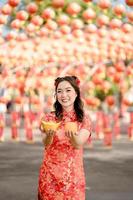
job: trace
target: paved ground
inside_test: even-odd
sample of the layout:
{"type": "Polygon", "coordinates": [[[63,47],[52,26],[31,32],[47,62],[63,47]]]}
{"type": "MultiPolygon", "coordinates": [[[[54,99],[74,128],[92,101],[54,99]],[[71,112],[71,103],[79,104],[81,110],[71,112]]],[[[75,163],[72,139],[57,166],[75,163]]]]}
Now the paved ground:
{"type": "MultiPolygon", "coordinates": [[[[103,146],[102,141],[94,141],[93,148],[85,148],[84,153],[84,159],[86,178],[87,185],[86,190],[86,200],[133,200],[133,142],[129,141],[127,137],[123,136],[119,141],[113,141],[113,149],[107,149],[103,146]]],[[[12,142],[9,138],[10,131],[7,128],[6,140],[4,143],[0,143],[0,200],[37,200],[36,196],[37,194],[38,171],[42,160],[42,156],[43,148],[39,135],[36,134],[36,142],[33,144],[26,144],[23,140],[22,133],[23,131],[21,129],[21,142],[12,142]]]]}

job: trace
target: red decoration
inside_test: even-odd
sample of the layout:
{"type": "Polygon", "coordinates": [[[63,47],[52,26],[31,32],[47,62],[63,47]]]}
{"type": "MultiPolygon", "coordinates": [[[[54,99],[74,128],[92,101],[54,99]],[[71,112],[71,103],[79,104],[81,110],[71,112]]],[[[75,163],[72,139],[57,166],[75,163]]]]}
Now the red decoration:
{"type": "Polygon", "coordinates": [[[77,14],[81,11],[81,7],[78,3],[74,2],[70,3],[69,4],[66,11],[67,11],[68,14],[72,15],[72,16],[77,14]]]}
{"type": "Polygon", "coordinates": [[[10,15],[12,11],[12,7],[8,4],[6,4],[2,7],[1,12],[5,15],[10,15]]]}
{"type": "Polygon", "coordinates": [[[115,104],[115,100],[114,96],[110,96],[112,95],[108,96],[107,96],[105,100],[109,106],[111,106],[115,104]]]}
{"type": "Polygon", "coordinates": [[[125,0],[126,4],[129,6],[133,6],[133,0],[125,0]]]}
{"type": "Polygon", "coordinates": [[[34,2],[30,3],[29,3],[26,8],[29,14],[33,14],[37,12],[38,8],[39,7],[35,4],[37,3],[32,3],[34,2]]]}
{"type": "Polygon", "coordinates": [[[52,0],[52,6],[56,8],[63,8],[65,4],[65,0],[52,0]]]}
{"type": "Polygon", "coordinates": [[[20,0],[8,0],[8,4],[9,4],[13,7],[19,6],[18,5],[20,2],[20,0]]]}

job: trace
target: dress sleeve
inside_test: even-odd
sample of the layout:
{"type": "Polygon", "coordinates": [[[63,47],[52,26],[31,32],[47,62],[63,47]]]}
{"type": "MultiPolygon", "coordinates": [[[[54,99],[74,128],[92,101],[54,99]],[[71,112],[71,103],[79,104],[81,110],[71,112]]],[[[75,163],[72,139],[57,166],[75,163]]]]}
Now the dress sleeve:
{"type": "Polygon", "coordinates": [[[92,130],[92,123],[90,117],[87,115],[85,115],[84,118],[83,123],[82,121],[81,129],[85,129],[89,131],[90,135],[89,133],[88,142],[89,143],[91,143],[92,136],[91,138],[92,130]]]}
{"type": "Polygon", "coordinates": [[[92,124],[91,120],[89,116],[85,115],[84,118],[84,119],[81,126],[82,129],[86,129],[87,130],[91,133],[92,129],[92,124]]]}

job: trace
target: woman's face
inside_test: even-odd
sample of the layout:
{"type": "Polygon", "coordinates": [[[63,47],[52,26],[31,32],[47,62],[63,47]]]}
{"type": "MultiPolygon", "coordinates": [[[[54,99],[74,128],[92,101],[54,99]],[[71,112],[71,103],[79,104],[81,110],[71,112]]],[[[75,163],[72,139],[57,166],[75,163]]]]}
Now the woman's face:
{"type": "Polygon", "coordinates": [[[72,86],[68,81],[63,81],[59,83],[57,89],[57,94],[56,92],[57,99],[62,106],[64,110],[68,111],[73,109],[75,98],[76,100],[77,95],[74,88],[72,86]]]}

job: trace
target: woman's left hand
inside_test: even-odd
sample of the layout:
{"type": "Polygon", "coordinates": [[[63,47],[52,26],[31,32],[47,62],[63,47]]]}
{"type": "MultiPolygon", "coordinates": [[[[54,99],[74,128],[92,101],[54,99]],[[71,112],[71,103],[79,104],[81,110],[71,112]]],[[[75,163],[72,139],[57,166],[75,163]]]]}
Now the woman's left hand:
{"type": "Polygon", "coordinates": [[[74,138],[73,137],[78,135],[78,133],[76,131],[75,133],[71,131],[66,131],[68,132],[65,132],[66,137],[70,138],[74,138]]]}

